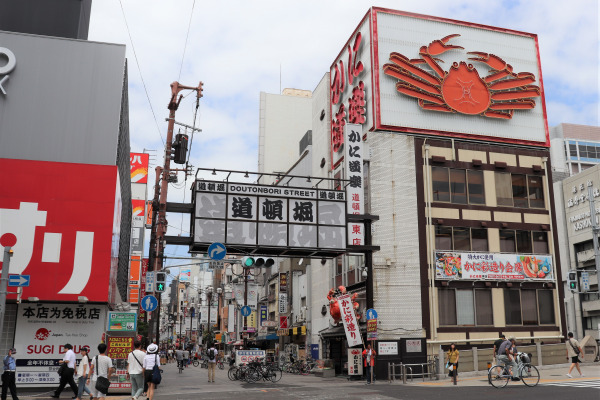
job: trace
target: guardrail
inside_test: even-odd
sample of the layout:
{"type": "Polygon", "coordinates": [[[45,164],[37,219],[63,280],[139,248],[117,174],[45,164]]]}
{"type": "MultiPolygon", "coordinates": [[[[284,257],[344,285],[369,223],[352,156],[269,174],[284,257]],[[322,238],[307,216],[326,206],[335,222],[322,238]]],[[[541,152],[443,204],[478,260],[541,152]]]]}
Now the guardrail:
{"type": "Polygon", "coordinates": [[[425,363],[408,364],[400,363],[396,364],[392,363],[388,363],[388,379],[389,383],[398,379],[402,379],[403,384],[406,384],[408,377],[412,383],[415,376],[416,377],[421,377],[425,383],[425,377],[429,377],[432,381],[436,375],[436,364],[434,360],[432,360],[425,363]],[[419,371],[421,372],[413,372],[413,366],[415,370],[419,371]],[[396,372],[399,367],[400,373],[396,372]]]}

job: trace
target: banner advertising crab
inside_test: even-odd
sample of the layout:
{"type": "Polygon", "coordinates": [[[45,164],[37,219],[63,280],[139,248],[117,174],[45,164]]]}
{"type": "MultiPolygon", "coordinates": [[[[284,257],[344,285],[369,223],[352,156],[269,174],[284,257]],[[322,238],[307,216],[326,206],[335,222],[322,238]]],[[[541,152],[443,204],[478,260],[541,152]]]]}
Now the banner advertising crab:
{"type": "Polygon", "coordinates": [[[553,281],[553,264],[551,255],[530,255],[489,253],[451,252],[435,252],[436,264],[436,279],[491,280],[509,280],[524,281],[528,280],[547,281],[553,281]]]}
{"type": "Polygon", "coordinates": [[[352,347],[362,345],[362,338],[360,332],[358,321],[356,317],[351,297],[348,293],[337,297],[337,302],[340,310],[348,345],[348,347],[352,347]]]}
{"type": "Polygon", "coordinates": [[[392,131],[533,145],[550,147],[537,35],[513,30],[442,18],[372,7],[343,47],[330,68],[331,161],[333,169],[341,160],[344,140],[343,129],[346,124],[360,124],[367,135],[369,130],[392,131]]]}

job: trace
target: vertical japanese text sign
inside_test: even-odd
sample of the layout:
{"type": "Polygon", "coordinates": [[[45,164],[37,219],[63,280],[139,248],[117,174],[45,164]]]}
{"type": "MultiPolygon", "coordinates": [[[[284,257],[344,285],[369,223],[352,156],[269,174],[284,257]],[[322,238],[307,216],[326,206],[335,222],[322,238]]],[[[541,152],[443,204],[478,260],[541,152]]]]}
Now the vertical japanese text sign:
{"type": "Polygon", "coordinates": [[[357,321],[350,295],[346,294],[347,295],[338,296],[337,300],[341,314],[346,335],[348,344],[348,347],[352,347],[362,345],[362,339],[360,333],[359,325],[357,321]]]}
{"type": "MultiPolygon", "coordinates": [[[[344,128],[345,145],[345,159],[346,175],[349,181],[346,191],[347,191],[346,201],[349,214],[364,214],[364,194],[363,167],[362,126],[357,124],[346,124],[344,128]]],[[[348,245],[364,245],[364,223],[348,223],[348,245]]]]}

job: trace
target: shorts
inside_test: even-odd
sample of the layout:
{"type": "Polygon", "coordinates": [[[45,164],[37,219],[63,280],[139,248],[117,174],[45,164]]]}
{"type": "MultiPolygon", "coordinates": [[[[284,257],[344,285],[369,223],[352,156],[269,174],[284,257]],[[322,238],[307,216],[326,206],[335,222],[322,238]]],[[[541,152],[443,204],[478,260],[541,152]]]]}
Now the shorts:
{"type": "Polygon", "coordinates": [[[146,384],[153,383],[154,383],[152,379],[153,371],[154,370],[147,370],[147,368],[144,372],[144,380],[146,384]]]}
{"type": "Polygon", "coordinates": [[[574,363],[578,363],[580,362],[579,357],[580,356],[573,356],[575,357],[571,357],[571,362],[574,363]]]}

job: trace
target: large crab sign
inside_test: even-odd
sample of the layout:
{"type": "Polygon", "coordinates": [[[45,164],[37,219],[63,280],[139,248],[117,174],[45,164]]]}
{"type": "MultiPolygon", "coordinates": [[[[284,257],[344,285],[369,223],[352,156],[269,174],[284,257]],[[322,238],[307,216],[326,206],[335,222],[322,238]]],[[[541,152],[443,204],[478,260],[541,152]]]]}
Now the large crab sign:
{"type": "MultiPolygon", "coordinates": [[[[346,289],[344,286],[340,286],[336,289],[332,288],[328,293],[327,298],[329,301],[330,316],[334,319],[334,323],[337,324],[342,320],[341,311],[338,304],[337,299],[338,296],[346,294],[346,289]]],[[[353,308],[357,319],[361,319],[361,315],[358,310],[359,308],[359,303],[355,301],[359,294],[355,293],[350,297],[353,304],[353,308]]]]}
{"type": "Polygon", "coordinates": [[[420,59],[409,59],[404,55],[394,52],[390,53],[390,63],[383,65],[384,73],[399,80],[396,85],[396,91],[418,99],[419,106],[424,109],[445,112],[455,112],[471,115],[480,115],[493,118],[511,119],[515,109],[534,109],[536,102],[530,98],[541,96],[539,87],[531,84],[535,81],[535,76],[528,72],[514,73],[512,66],[496,55],[476,51],[467,53],[477,56],[468,59],[486,64],[491,68],[490,74],[482,78],[472,64],[454,62],[447,73],[439,65],[442,60],[434,57],[454,49],[465,49],[460,46],[447,44],[451,39],[461,35],[453,34],[432,42],[427,46],[420,47],[420,59]],[[433,73],[424,70],[418,64],[427,64],[433,73]]]}

